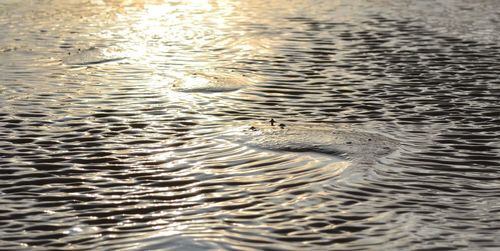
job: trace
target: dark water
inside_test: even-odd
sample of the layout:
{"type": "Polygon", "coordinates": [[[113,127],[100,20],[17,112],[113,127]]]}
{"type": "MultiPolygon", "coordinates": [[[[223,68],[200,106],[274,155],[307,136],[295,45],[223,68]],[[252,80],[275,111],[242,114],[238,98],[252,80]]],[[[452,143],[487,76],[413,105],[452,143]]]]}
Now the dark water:
{"type": "Polygon", "coordinates": [[[42,0],[36,1],[3,1],[0,6],[0,249],[5,250],[368,250],[500,250],[500,37],[500,6],[498,1],[275,1],[73,1],[42,0]],[[393,154],[372,157],[369,161],[355,161],[301,147],[301,151],[269,149],[222,137],[231,128],[267,122],[271,117],[288,126],[304,122],[323,128],[345,128],[374,132],[400,142],[393,154]],[[205,72],[234,75],[246,84],[236,88],[176,90],[173,85],[205,72]]]}

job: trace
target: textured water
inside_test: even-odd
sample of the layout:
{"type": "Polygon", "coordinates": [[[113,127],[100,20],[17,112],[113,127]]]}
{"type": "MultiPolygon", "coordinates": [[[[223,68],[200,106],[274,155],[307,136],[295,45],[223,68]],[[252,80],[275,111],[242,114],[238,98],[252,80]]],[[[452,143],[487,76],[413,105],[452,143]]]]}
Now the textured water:
{"type": "Polygon", "coordinates": [[[155,0],[113,1],[9,0],[0,4],[0,250],[500,250],[500,36],[500,2],[491,0],[371,1],[302,0],[284,1],[167,1],[155,0]],[[271,117],[277,122],[271,129],[269,123],[271,117]]]}

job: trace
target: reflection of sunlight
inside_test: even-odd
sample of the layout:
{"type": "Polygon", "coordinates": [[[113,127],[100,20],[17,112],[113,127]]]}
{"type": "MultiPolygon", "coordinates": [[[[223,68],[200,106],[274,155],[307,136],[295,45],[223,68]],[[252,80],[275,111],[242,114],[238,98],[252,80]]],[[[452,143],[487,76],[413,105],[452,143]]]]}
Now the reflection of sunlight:
{"type": "MultiPolygon", "coordinates": [[[[139,63],[155,69],[160,68],[165,68],[165,62],[170,62],[170,67],[180,64],[176,62],[182,61],[183,64],[190,64],[205,68],[214,68],[208,63],[199,63],[207,61],[198,59],[201,56],[205,57],[206,55],[200,53],[200,48],[205,47],[210,42],[207,40],[214,38],[214,34],[220,33],[220,29],[224,27],[224,18],[219,15],[213,15],[213,7],[209,1],[190,0],[192,1],[173,2],[163,3],[156,1],[152,3],[148,1],[142,1],[140,10],[132,11],[117,17],[119,22],[130,22],[130,14],[139,17],[123,29],[118,31],[122,37],[127,38],[124,46],[129,57],[134,59],[139,63]]],[[[210,53],[209,49],[206,54],[210,53]]]]}
{"type": "MultiPolygon", "coordinates": [[[[234,68],[238,59],[247,60],[255,55],[261,56],[270,52],[272,41],[266,35],[250,34],[246,31],[235,28],[238,20],[228,19],[238,7],[234,2],[226,1],[193,0],[179,1],[150,0],[93,0],[94,3],[107,6],[108,11],[114,14],[112,21],[117,25],[113,30],[102,31],[100,36],[108,41],[119,41],[114,46],[119,47],[122,51],[121,55],[127,58],[128,62],[152,74],[144,77],[160,76],[168,80],[169,72],[181,73],[215,71],[222,68],[234,68]]],[[[203,85],[198,77],[194,79],[186,79],[195,84],[203,85]]],[[[156,79],[148,82],[156,83],[156,79]]]]}

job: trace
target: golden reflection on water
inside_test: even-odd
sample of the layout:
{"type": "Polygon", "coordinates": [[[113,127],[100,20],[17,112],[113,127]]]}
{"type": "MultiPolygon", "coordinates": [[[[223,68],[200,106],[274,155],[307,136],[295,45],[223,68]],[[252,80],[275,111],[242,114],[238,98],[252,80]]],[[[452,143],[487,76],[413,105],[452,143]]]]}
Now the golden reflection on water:
{"type": "Polygon", "coordinates": [[[223,36],[226,28],[224,12],[230,11],[229,7],[220,7],[221,3],[215,3],[211,1],[192,1],[179,2],[165,1],[106,1],[105,3],[112,7],[118,14],[116,18],[116,24],[121,27],[116,31],[120,36],[127,39],[121,45],[125,50],[128,56],[141,64],[154,68],[160,72],[173,67],[187,64],[197,68],[211,69],[215,67],[214,60],[208,60],[213,48],[210,44],[219,36],[223,36]],[[172,58],[175,61],[165,62],[165,56],[172,58]]]}
{"type": "MultiPolygon", "coordinates": [[[[89,44],[84,44],[87,34],[83,32],[81,48],[89,47],[114,48],[110,51],[126,58],[123,63],[98,64],[71,68],[64,77],[80,84],[73,86],[72,98],[61,102],[69,106],[67,114],[81,115],[87,113],[102,115],[103,111],[122,111],[127,113],[145,106],[165,105],[165,111],[159,110],[161,114],[168,113],[174,118],[182,118],[194,114],[203,121],[214,122],[214,118],[203,114],[204,111],[216,112],[222,106],[235,108],[239,105],[218,97],[232,95],[250,99],[252,95],[241,93],[232,94],[218,93],[204,94],[179,92],[171,89],[177,78],[192,87],[207,85],[210,80],[192,76],[194,72],[217,74],[238,67],[238,60],[249,60],[272,53],[272,36],[241,30],[238,22],[249,23],[255,21],[253,16],[240,16],[235,21],[232,12],[238,3],[231,1],[115,1],[91,1],[98,6],[104,6],[107,12],[97,20],[89,44]],[[156,103],[144,105],[142,95],[158,95],[156,103]],[[117,103],[100,102],[99,96],[113,99],[117,103]],[[71,100],[80,100],[84,105],[71,107],[71,100]]],[[[169,197],[173,199],[149,201],[132,207],[143,208],[167,205],[173,208],[154,212],[150,215],[157,219],[147,223],[161,235],[173,235],[185,233],[204,235],[214,223],[220,226],[226,224],[224,217],[252,215],[251,211],[240,209],[219,215],[221,208],[234,205],[252,203],[259,200],[254,194],[266,194],[264,199],[270,203],[296,209],[299,213],[322,206],[312,201],[311,197],[320,195],[321,182],[307,183],[311,180],[327,180],[338,175],[348,167],[350,163],[319,154],[280,153],[236,145],[226,141],[205,139],[182,127],[187,143],[177,138],[164,139],[145,148],[136,145],[112,151],[114,155],[132,157],[137,163],[146,162],[160,163],[152,167],[133,166],[127,173],[132,178],[136,173],[177,170],[174,176],[170,173],[163,178],[176,180],[194,176],[201,182],[216,182],[216,192],[203,192],[203,187],[195,185],[183,187],[148,187],[139,183],[122,189],[125,195],[91,195],[103,201],[133,200],[147,194],[169,197]],[[302,183],[306,180],[304,186],[313,192],[302,194],[291,200],[285,198],[290,191],[288,184],[302,183]],[[247,195],[231,200],[224,200],[240,192],[247,195]],[[205,214],[202,219],[189,219],[194,214],[205,214]],[[206,168],[233,163],[224,169],[206,168]],[[268,165],[274,161],[285,163],[277,166],[268,165]],[[239,187],[228,184],[245,184],[239,187]],[[273,181],[277,176],[281,176],[279,181],[273,181]],[[166,149],[168,145],[180,145],[166,149]]],[[[163,128],[157,114],[139,113],[132,119],[147,123],[147,128],[163,128]]],[[[119,133],[106,147],[111,148],[139,138],[135,134],[119,133]]],[[[162,132],[151,129],[138,132],[143,139],[165,138],[162,132]]],[[[269,223],[256,219],[253,224],[271,228],[269,223]]],[[[84,177],[90,180],[102,179],[97,172],[84,177]]],[[[94,118],[88,123],[98,127],[99,120],[94,118]]],[[[259,80],[258,76],[248,76],[249,82],[259,80]]],[[[120,183],[119,179],[109,178],[108,183],[120,183]]],[[[161,173],[149,178],[160,179],[165,174],[161,173]]],[[[126,118],[123,123],[133,123],[126,118]]],[[[135,223],[123,223],[126,227],[135,223]]],[[[134,217],[143,218],[147,216],[137,215],[134,217]]]]}
{"type": "Polygon", "coordinates": [[[4,11],[0,2],[0,17],[5,24],[0,37],[0,86],[2,109],[0,113],[2,170],[0,248],[20,249],[122,249],[124,242],[143,243],[168,248],[177,241],[169,236],[181,236],[180,244],[191,244],[195,238],[221,243],[228,249],[351,249],[380,246],[384,249],[416,245],[420,248],[440,248],[450,243],[480,243],[493,248],[496,228],[486,229],[483,219],[493,219],[498,213],[490,207],[479,208],[466,198],[477,198],[489,205],[496,203],[481,184],[495,172],[497,128],[491,126],[497,119],[490,101],[498,98],[490,87],[495,85],[490,71],[499,60],[496,46],[430,30],[415,21],[422,16],[388,13],[385,4],[391,2],[402,11],[397,1],[318,1],[296,0],[201,1],[33,0],[40,6],[29,6],[21,0],[8,0],[14,3],[4,11]],[[362,163],[334,158],[343,151],[313,154],[331,141],[316,129],[308,129],[291,141],[288,128],[306,122],[320,126],[349,124],[356,128],[392,133],[404,142],[395,155],[379,160],[371,157],[362,163]],[[256,134],[246,134],[257,122],[268,124],[270,117],[286,125],[282,140],[258,140],[251,144],[256,134]],[[229,91],[203,88],[212,82],[203,78],[208,72],[219,77],[226,73],[233,79],[245,79],[247,86],[229,91]],[[240,126],[247,131],[238,130],[231,138],[223,135],[240,126]],[[189,92],[172,88],[180,80],[189,92]],[[357,6],[376,4],[370,12],[357,6]],[[366,12],[361,18],[353,12],[366,12]],[[436,241],[435,234],[446,237],[436,241]]]}

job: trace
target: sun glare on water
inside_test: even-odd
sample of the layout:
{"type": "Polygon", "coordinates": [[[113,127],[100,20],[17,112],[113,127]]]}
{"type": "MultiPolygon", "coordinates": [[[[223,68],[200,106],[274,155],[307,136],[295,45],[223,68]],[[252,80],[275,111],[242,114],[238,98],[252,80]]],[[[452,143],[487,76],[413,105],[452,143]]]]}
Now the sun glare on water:
{"type": "Polygon", "coordinates": [[[206,69],[214,67],[207,60],[213,48],[210,44],[215,36],[222,34],[225,27],[224,15],[215,14],[217,5],[209,1],[197,1],[193,0],[176,2],[170,1],[113,1],[105,2],[117,9],[116,21],[126,24],[118,32],[121,36],[127,38],[123,45],[128,57],[133,59],[138,63],[149,66],[155,71],[163,72],[175,68],[180,65],[206,69]],[[167,67],[166,61],[170,62],[167,67]]]}

